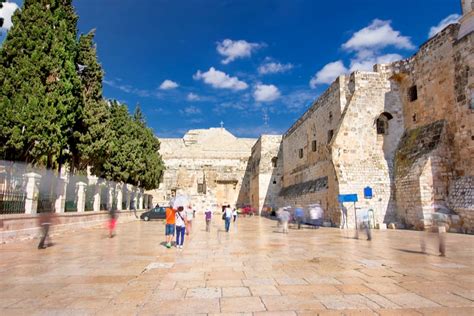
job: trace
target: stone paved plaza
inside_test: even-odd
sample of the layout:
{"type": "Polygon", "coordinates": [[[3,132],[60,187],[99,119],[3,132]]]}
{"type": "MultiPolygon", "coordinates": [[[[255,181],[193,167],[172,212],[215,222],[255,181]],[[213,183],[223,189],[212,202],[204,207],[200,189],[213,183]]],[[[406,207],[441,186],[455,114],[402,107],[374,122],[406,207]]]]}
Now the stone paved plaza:
{"type": "Polygon", "coordinates": [[[436,240],[428,238],[427,254],[420,253],[420,238],[424,235],[415,231],[375,231],[373,241],[352,239],[352,234],[333,228],[291,230],[287,236],[278,232],[276,222],[263,218],[242,218],[230,233],[224,233],[222,220],[215,215],[211,233],[205,233],[203,219],[197,218],[192,236],[186,240],[184,250],[167,249],[163,246],[164,228],[162,221],[146,222],[134,221],[120,224],[115,238],[107,239],[105,227],[79,230],[66,235],[54,236],[54,246],[44,250],[36,250],[36,241],[25,241],[0,245],[0,315],[151,315],[172,314],[321,315],[474,315],[474,238],[469,235],[449,234],[447,241],[447,257],[437,257],[436,240]]]}

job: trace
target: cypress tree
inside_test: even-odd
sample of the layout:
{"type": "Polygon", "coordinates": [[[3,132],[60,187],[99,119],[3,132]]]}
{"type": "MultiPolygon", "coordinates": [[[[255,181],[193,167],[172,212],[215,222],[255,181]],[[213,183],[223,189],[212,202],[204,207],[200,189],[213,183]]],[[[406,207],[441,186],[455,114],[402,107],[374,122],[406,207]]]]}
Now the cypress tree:
{"type": "Polygon", "coordinates": [[[82,84],[82,101],[84,105],[82,114],[76,121],[73,137],[71,141],[71,150],[73,157],[73,167],[77,169],[84,170],[88,166],[92,166],[92,173],[98,176],[102,176],[104,163],[107,158],[109,148],[110,132],[110,113],[107,102],[103,100],[102,91],[103,70],[97,59],[96,47],[93,41],[95,30],[93,30],[87,34],[79,37],[77,63],[82,84]]]}
{"type": "Polygon", "coordinates": [[[2,130],[0,137],[0,154],[3,159],[24,161],[57,169],[69,156],[70,151],[68,141],[71,137],[74,123],[81,110],[81,84],[75,65],[77,51],[76,30],[77,18],[72,6],[71,0],[25,0],[22,9],[15,12],[12,18],[13,25],[9,32],[0,52],[0,126],[2,130]]]}

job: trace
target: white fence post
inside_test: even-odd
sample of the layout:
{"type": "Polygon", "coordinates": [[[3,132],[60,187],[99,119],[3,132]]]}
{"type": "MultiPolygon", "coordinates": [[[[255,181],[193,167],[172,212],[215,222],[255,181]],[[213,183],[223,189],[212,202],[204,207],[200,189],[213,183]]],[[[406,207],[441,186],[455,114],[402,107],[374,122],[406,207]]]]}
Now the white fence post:
{"type": "Polygon", "coordinates": [[[25,209],[25,214],[37,214],[38,199],[39,191],[39,186],[41,175],[36,173],[32,172],[24,175],[25,178],[27,178],[26,192],[25,209]]]}
{"type": "Polygon", "coordinates": [[[76,182],[77,192],[77,212],[83,212],[85,211],[86,195],[86,188],[87,184],[84,182],[78,182],[77,184],[76,182]]]}

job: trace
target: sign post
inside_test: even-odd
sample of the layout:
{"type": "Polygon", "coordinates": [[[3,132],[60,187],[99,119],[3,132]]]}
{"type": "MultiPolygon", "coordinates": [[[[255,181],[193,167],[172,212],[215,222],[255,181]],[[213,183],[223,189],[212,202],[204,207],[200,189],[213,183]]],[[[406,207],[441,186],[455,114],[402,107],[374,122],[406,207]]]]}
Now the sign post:
{"type": "Polygon", "coordinates": [[[358,239],[358,235],[357,218],[357,213],[356,202],[358,201],[358,197],[357,194],[339,194],[338,196],[338,200],[340,203],[349,202],[353,202],[354,209],[355,223],[356,234],[355,238],[358,239]]]}

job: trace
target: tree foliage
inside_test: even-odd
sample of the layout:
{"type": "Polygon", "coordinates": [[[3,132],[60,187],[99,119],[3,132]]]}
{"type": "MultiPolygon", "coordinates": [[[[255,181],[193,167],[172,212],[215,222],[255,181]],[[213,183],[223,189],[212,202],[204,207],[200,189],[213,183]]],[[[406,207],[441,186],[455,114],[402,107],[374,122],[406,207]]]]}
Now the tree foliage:
{"type": "Polygon", "coordinates": [[[90,166],[93,174],[117,181],[122,181],[150,189],[158,186],[163,167],[159,152],[159,142],[147,126],[141,108],[137,106],[134,115],[130,115],[126,105],[104,100],[102,93],[103,70],[98,60],[94,39],[94,30],[77,38],[77,19],[71,0],[25,0],[22,9],[16,11],[12,18],[13,24],[0,50],[0,159],[23,161],[52,168],[59,168],[63,164],[68,164],[71,170],[84,170],[90,166]]]}

